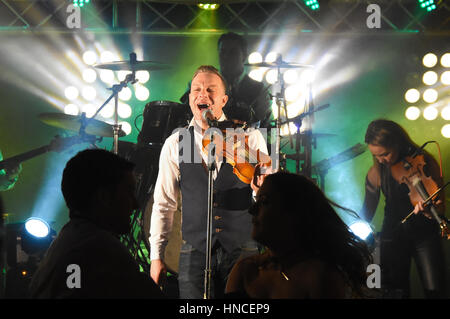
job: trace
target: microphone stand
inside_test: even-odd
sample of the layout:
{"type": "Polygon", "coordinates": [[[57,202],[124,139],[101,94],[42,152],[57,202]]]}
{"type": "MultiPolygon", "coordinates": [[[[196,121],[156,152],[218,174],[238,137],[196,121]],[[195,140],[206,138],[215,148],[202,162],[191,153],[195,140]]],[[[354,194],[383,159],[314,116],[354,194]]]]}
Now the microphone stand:
{"type": "Polygon", "coordinates": [[[208,196],[207,217],[206,260],[205,268],[204,273],[204,299],[211,299],[211,278],[212,250],[212,221],[213,199],[213,188],[214,182],[213,177],[213,173],[216,167],[215,160],[215,145],[213,142],[214,138],[213,129],[210,132],[210,142],[208,146],[208,196]]]}

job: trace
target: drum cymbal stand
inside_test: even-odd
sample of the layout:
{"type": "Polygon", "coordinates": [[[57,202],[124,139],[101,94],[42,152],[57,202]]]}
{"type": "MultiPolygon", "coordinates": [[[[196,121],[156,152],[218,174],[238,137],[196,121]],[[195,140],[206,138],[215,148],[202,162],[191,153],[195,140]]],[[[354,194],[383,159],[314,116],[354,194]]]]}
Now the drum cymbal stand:
{"type": "Polygon", "coordinates": [[[112,93],[99,109],[96,112],[92,118],[93,118],[108,104],[110,100],[114,98],[114,114],[113,135],[113,150],[115,154],[118,154],[118,143],[119,133],[121,130],[121,125],[118,124],[118,94],[123,88],[127,87],[128,83],[134,84],[138,81],[135,76],[136,70],[133,66],[137,64],[136,55],[134,52],[130,54],[130,65],[131,73],[127,74],[124,80],[119,83],[112,86],[113,87],[108,89],[112,91],[112,93]]]}

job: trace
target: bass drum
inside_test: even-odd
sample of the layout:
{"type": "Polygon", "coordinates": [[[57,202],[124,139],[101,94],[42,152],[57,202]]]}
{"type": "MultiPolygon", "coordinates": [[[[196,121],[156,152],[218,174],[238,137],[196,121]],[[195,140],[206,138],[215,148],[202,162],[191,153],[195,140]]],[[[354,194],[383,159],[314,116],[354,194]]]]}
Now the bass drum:
{"type": "Polygon", "coordinates": [[[142,128],[138,136],[138,144],[143,145],[158,146],[162,146],[164,142],[172,133],[177,128],[187,126],[193,115],[190,109],[189,105],[166,101],[153,101],[146,104],[143,114],[143,121],[142,128]]]}

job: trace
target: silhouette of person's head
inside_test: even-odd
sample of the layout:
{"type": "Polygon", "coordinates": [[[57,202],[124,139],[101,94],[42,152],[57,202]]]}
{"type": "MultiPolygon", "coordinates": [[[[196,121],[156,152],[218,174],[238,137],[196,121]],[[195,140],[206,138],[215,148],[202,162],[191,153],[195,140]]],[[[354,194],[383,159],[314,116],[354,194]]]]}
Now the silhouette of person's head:
{"type": "Polygon", "coordinates": [[[371,258],[370,253],[365,243],[350,231],[346,224],[341,219],[334,207],[346,209],[330,201],[311,179],[304,176],[286,172],[279,172],[267,176],[258,192],[256,202],[249,211],[253,216],[253,224],[252,237],[259,242],[278,254],[297,254],[306,258],[317,258],[336,266],[346,272],[356,286],[365,283],[365,268],[371,258]]]}
{"type": "Polygon", "coordinates": [[[100,227],[118,234],[123,234],[129,232],[130,228],[130,218],[133,210],[137,208],[137,202],[135,196],[135,179],[133,174],[134,164],[110,152],[103,150],[98,149],[81,151],[67,163],[63,173],[61,188],[66,204],[70,211],[70,218],[85,218],[91,220],[100,227]]]}
{"type": "Polygon", "coordinates": [[[247,57],[247,43],[245,39],[241,36],[232,32],[222,34],[218,41],[219,62],[220,66],[220,70],[226,79],[231,83],[234,79],[238,77],[243,73],[244,69],[244,63],[247,57]]]}

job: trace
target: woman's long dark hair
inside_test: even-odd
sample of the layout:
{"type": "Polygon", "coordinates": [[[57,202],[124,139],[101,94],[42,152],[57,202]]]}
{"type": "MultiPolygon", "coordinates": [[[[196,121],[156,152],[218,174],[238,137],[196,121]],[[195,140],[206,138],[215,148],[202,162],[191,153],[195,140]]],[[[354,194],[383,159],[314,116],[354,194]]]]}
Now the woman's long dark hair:
{"type": "Polygon", "coordinates": [[[344,276],[350,286],[356,294],[363,296],[366,285],[367,275],[367,267],[372,261],[372,256],[365,242],[355,235],[342,220],[337,213],[334,207],[340,208],[357,216],[357,214],[329,200],[313,181],[304,176],[285,172],[279,172],[266,177],[266,181],[270,182],[279,193],[281,197],[283,210],[296,214],[295,225],[298,229],[298,236],[294,239],[309,256],[318,258],[337,268],[344,276]]]}
{"type": "Polygon", "coordinates": [[[399,158],[402,158],[408,155],[418,148],[418,145],[412,141],[405,129],[395,122],[390,120],[382,119],[378,119],[371,122],[368,127],[366,131],[365,138],[366,143],[380,146],[390,148],[396,149],[399,153],[399,158]]]}

